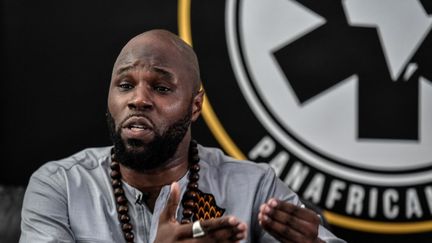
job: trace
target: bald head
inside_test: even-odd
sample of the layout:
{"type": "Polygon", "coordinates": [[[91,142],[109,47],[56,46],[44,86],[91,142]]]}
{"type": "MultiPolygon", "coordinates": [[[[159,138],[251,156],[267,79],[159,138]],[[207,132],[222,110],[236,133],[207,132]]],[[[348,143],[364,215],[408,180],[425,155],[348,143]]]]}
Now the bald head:
{"type": "Polygon", "coordinates": [[[152,60],[154,65],[178,65],[181,69],[185,71],[193,84],[194,94],[199,90],[201,84],[198,61],[195,53],[191,46],[190,46],[176,35],[166,30],[157,29],[155,30],[151,30],[140,34],[131,39],[123,48],[117,58],[113,68],[113,76],[125,66],[133,64],[136,61],[144,58],[152,60]]]}

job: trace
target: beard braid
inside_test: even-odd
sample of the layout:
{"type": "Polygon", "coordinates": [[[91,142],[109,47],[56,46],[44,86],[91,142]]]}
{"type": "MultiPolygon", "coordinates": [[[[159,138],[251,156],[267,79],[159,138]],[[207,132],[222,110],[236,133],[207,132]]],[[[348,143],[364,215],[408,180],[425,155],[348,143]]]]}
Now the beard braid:
{"type": "Polygon", "coordinates": [[[129,139],[125,141],[121,138],[121,128],[116,130],[114,119],[108,111],[107,114],[107,121],[111,139],[113,143],[115,156],[116,160],[121,164],[129,168],[139,172],[142,172],[160,167],[166,164],[167,161],[174,155],[177,150],[178,146],[183,139],[188,130],[189,126],[191,123],[191,107],[185,116],[174,123],[163,133],[159,135],[155,130],[155,137],[150,143],[146,144],[139,140],[135,139],[129,139]],[[131,147],[145,147],[143,151],[138,152],[133,149],[126,149],[126,143],[131,147]]]}

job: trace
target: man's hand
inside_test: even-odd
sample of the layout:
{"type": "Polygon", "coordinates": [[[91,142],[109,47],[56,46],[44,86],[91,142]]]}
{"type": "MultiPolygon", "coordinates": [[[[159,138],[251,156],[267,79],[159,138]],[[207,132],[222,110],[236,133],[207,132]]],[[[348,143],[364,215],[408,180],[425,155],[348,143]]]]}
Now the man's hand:
{"type": "Polygon", "coordinates": [[[314,243],[324,242],[318,238],[318,229],[320,220],[317,214],[310,210],[282,201],[271,198],[268,202],[261,205],[258,219],[261,226],[271,235],[281,242],[291,242],[314,243]]]}
{"type": "Polygon", "coordinates": [[[180,191],[178,183],[174,182],[171,186],[171,192],[166,206],[160,215],[158,229],[155,242],[159,243],[184,242],[192,243],[205,242],[238,242],[241,240],[246,238],[247,232],[247,227],[245,223],[241,223],[238,219],[232,216],[228,216],[214,219],[200,221],[202,229],[206,232],[205,236],[197,238],[193,238],[192,229],[192,224],[180,224],[176,219],[176,212],[180,199],[180,191]]]}

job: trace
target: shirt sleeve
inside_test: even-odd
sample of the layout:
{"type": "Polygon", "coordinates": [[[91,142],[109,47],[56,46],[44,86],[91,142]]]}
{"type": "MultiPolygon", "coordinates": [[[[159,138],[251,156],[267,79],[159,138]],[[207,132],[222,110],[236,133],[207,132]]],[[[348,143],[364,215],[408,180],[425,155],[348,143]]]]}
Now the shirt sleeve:
{"type": "Polygon", "coordinates": [[[60,171],[51,172],[47,169],[43,167],[33,174],[25,193],[21,215],[21,232],[20,243],[28,243],[75,242],[75,240],[69,224],[68,216],[67,193],[65,188],[59,185],[64,185],[64,179],[61,175],[60,171]]]}
{"type": "MultiPolygon", "coordinates": [[[[261,187],[258,194],[258,200],[260,204],[265,202],[271,198],[275,198],[300,206],[303,204],[297,194],[293,191],[278,178],[271,167],[269,167],[266,172],[262,179],[261,187]]],[[[346,242],[337,237],[324,227],[321,225],[319,225],[319,230],[318,237],[322,240],[329,243],[342,243],[346,242]]],[[[260,238],[259,242],[266,243],[274,242],[278,242],[277,240],[264,230],[261,230],[262,232],[259,237],[260,238]]],[[[258,210],[260,205],[256,205],[256,207],[258,210]]]]}

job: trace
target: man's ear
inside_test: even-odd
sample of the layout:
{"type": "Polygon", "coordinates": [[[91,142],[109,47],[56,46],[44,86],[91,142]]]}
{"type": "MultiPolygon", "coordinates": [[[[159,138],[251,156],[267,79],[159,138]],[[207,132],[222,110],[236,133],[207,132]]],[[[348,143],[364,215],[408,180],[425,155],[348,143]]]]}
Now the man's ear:
{"type": "Polygon", "coordinates": [[[193,122],[196,121],[201,113],[203,103],[204,99],[204,90],[202,87],[198,92],[193,99],[192,108],[192,117],[191,119],[193,122]]]}

